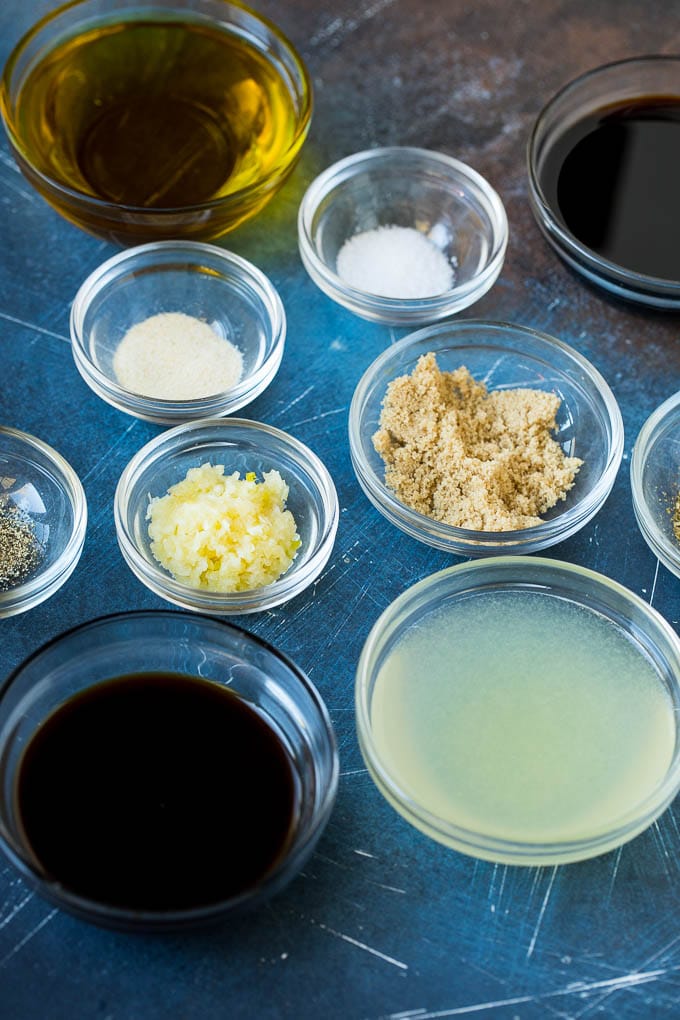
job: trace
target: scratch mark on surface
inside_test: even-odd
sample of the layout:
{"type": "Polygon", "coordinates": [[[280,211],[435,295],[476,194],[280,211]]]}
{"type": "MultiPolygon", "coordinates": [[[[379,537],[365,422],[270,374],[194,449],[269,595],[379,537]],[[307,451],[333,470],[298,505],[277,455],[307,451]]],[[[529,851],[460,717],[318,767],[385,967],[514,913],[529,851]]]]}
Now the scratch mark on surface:
{"type": "Polygon", "coordinates": [[[340,777],[346,777],[355,775],[366,774],[368,770],[364,768],[360,769],[357,769],[339,772],[340,777]]]}
{"type": "Polygon", "coordinates": [[[390,1014],[387,1020],[409,1020],[412,1018],[421,1017],[425,1012],[425,1008],[418,1008],[420,1009],[410,1010],[398,1013],[390,1014]]]}
{"type": "Polygon", "coordinates": [[[34,895],[31,891],[19,903],[15,905],[11,911],[6,916],[0,920],[0,930],[6,927],[21,910],[25,907],[28,902],[30,902],[34,895]]]}
{"type": "Polygon", "coordinates": [[[527,960],[532,956],[547,907],[550,896],[553,888],[555,877],[557,873],[557,866],[554,866],[551,873],[547,889],[542,903],[534,930],[527,952],[527,960]]]}
{"type": "Polygon", "coordinates": [[[338,408],[332,409],[307,418],[301,419],[293,423],[293,424],[290,428],[298,427],[302,425],[321,420],[334,415],[342,414],[346,412],[346,407],[344,406],[338,408]]]}
{"type": "Polygon", "coordinates": [[[9,188],[31,204],[37,205],[41,201],[38,195],[33,193],[24,186],[18,181],[10,179],[10,180],[6,182],[9,188]]]}
{"type": "Polygon", "coordinates": [[[338,931],[322,923],[318,923],[319,928],[338,938],[371,954],[391,965],[403,970],[408,970],[408,965],[387,955],[364,943],[344,933],[338,931]]]}
{"type": "Polygon", "coordinates": [[[366,851],[358,849],[355,849],[353,852],[361,856],[373,859],[376,859],[374,855],[366,851]]]}
{"type": "Polygon", "coordinates": [[[57,908],[54,908],[32,929],[0,960],[0,967],[2,967],[11,959],[32,939],[49,923],[58,912],[57,908]]]}
{"type": "Polygon", "coordinates": [[[66,343],[70,344],[70,338],[45,328],[10,315],[6,313],[0,312],[0,318],[9,322],[32,330],[37,332],[60,340],[66,343]]]}
{"type": "Polygon", "coordinates": [[[407,891],[401,888],[392,886],[387,884],[377,882],[373,884],[387,891],[405,895],[407,891]]]}
{"type": "Polygon", "coordinates": [[[96,462],[86,473],[82,478],[83,483],[84,482],[91,478],[97,470],[97,469],[109,456],[116,447],[124,440],[131,430],[138,425],[138,421],[136,420],[131,423],[108,449],[99,458],[96,462]]]}
{"type": "Polygon", "coordinates": [[[658,577],[660,562],[657,558],[656,565],[652,587],[649,598],[649,604],[653,606],[655,591],[658,577]]]}
{"type": "Polygon", "coordinates": [[[312,46],[331,41],[341,43],[345,37],[351,35],[364,23],[371,20],[377,15],[394,4],[397,0],[377,0],[372,4],[368,5],[356,18],[343,19],[339,17],[335,17],[326,25],[321,28],[311,37],[310,42],[312,46]]]}
{"type": "Polygon", "coordinates": [[[602,990],[611,991],[633,987],[651,982],[666,974],[666,969],[637,973],[591,983],[575,982],[564,988],[536,995],[524,995],[430,1012],[420,1012],[416,1014],[419,1020],[440,1020],[447,1017],[466,1015],[509,1006],[540,1002],[545,999],[575,995],[581,996],[602,990]]]}
{"type": "Polygon", "coordinates": [[[614,887],[616,881],[620,863],[623,849],[623,847],[619,847],[615,855],[607,899],[608,904],[611,900],[614,887]]]}
{"type": "Polygon", "coordinates": [[[314,388],[314,384],[311,384],[304,390],[281,408],[278,411],[275,417],[278,418],[282,416],[294,406],[305,398],[314,388]]]}

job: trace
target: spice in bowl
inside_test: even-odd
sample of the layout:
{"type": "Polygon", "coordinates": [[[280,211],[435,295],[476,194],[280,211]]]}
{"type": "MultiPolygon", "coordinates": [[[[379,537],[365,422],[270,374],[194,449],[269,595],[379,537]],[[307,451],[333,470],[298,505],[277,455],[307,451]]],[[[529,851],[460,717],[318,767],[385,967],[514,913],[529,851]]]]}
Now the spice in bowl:
{"type": "Polygon", "coordinates": [[[154,315],[134,325],[129,329],[116,349],[113,360],[113,367],[118,383],[129,391],[148,397],[164,400],[187,400],[198,399],[229,390],[239,382],[243,371],[243,359],[240,351],[230,340],[217,334],[207,322],[182,312],[167,312],[154,315]]]}
{"type": "Polygon", "coordinates": [[[205,463],[189,470],[184,479],[169,488],[165,496],[152,498],[147,511],[152,554],[177,580],[192,587],[217,592],[247,591],[267,585],[279,578],[291,565],[301,544],[293,514],[286,507],[288,486],[277,470],[265,471],[260,482],[251,471],[242,480],[238,471],[224,476],[224,466],[205,463]]]}
{"type": "Polygon", "coordinates": [[[337,272],[343,281],[353,287],[375,295],[399,299],[423,299],[444,293],[453,287],[455,278],[453,269],[445,254],[428,236],[416,228],[387,225],[356,234],[345,241],[337,256],[337,272]]]}
{"type": "Polygon", "coordinates": [[[540,390],[520,388],[489,392],[483,383],[475,380],[464,366],[450,372],[441,372],[432,351],[420,357],[412,374],[398,377],[389,384],[383,403],[379,430],[373,435],[373,445],[385,463],[385,482],[402,503],[422,514],[452,526],[479,531],[510,531],[540,525],[543,513],[565,498],[583,461],[566,455],[553,437],[560,400],[556,394],[540,390]]]}
{"type": "Polygon", "coordinates": [[[0,591],[4,591],[26,580],[42,559],[43,551],[36,535],[34,526],[30,518],[23,510],[7,500],[0,499],[0,591]]]}

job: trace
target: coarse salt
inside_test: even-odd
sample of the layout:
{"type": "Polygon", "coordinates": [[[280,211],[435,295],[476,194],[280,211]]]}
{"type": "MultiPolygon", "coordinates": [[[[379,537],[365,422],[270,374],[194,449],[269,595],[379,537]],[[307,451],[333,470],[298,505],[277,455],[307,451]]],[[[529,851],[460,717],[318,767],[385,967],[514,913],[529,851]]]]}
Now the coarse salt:
{"type": "Polygon", "coordinates": [[[415,228],[386,225],[354,235],[343,244],[337,259],[337,272],[344,282],[358,289],[380,296],[403,299],[417,299],[437,296],[452,288],[455,277],[453,269],[445,254],[424,234],[415,228]]]}
{"type": "Polygon", "coordinates": [[[243,367],[242,355],[236,346],[227,339],[218,335],[207,322],[182,312],[168,312],[154,315],[132,326],[126,333],[114,354],[113,369],[119,384],[130,391],[147,397],[165,400],[187,400],[203,398],[231,389],[241,378],[243,367]]]}

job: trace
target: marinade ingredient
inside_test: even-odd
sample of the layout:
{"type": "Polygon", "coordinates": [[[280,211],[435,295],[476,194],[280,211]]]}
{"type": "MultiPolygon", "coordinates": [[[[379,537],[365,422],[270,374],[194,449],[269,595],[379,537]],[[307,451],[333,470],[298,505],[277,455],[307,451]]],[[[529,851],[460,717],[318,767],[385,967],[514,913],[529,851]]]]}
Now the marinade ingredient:
{"type": "Polygon", "coordinates": [[[489,391],[483,383],[475,381],[464,365],[452,372],[441,372],[433,352],[422,355],[411,375],[400,376],[389,384],[383,403],[379,429],[373,436],[373,445],[385,463],[385,483],[403,503],[417,511],[449,525],[480,531],[509,531],[541,524],[541,515],[566,496],[583,461],[566,455],[552,436],[561,399],[554,393],[523,388],[489,391]]]}
{"type": "Polygon", "coordinates": [[[159,563],[179,581],[192,587],[217,592],[229,592],[250,590],[272,583],[290,567],[301,544],[293,514],[285,506],[289,491],[288,486],[277,470],[264,471],[261,482],[250,471],[242,480],[238,471],[224,476],[224,466],[205,463],[189,470],[185,478],[169,488],[166,496],[151,498],[147,513],[152,553],[159,563]]]}
{"type": "Polygon", "coordinates": [[[40,561],[43,554],[30,518],[18,507],[11,503],[0,501],[0,592],[23,582],[40,561]]]}
{"type": "Polygon", "coordinates": [[[399,299],[421,299],[438,295],[450,289],[454,283],[454,273],[451,265],[443,251],[423,233],[415,228],[385,225],[353,235],[344,243],[338,255],[337,270],[340,277],[351,286],[376,295],[399,299]]]}
{"type": "Polygon", "coordinates": [[[166,312],[151,316],[131,327],[126,333],[115,352],[113,360],[114,373],[121,386],[137,394],[165,400],[190,400],[210,396],[230,389],[237,384],[242,375],[243,361],[241,353],[231,341],[218,335],[207,322],[181,312],[166,312]]]}

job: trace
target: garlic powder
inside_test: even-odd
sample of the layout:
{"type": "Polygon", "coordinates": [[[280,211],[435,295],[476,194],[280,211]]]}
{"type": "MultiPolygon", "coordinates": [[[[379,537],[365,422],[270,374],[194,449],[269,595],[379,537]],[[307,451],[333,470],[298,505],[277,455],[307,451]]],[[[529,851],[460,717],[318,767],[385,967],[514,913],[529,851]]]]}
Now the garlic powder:
{"type": "Polygon", "coordinates": [[[126,333],[114,354],[113,367],[116,378],[120,385],[133,393],[162,400],[187,400],[203,398],[229,390],[239,382],[243,371],[242,353],[231,341],[218,335],[207,322],[182,312],[168,312],[154,315],[132,326],[126,333]]]}

